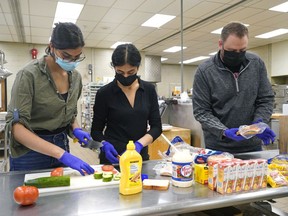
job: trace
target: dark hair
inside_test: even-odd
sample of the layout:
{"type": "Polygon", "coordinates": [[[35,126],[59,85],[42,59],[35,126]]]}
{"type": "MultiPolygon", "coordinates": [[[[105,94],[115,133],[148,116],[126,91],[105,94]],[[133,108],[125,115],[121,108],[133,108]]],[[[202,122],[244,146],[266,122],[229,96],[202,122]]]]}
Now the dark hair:
{"type": "MultiPolygon", "coordinates": [[[[83,37],[83,35],[79,27],[73,23],[69,22],[64,22],[66,23],[56,23],[52,33],[50,42],[51,42],[53,46],[57,49],[75,49],[79,47],[84,47],[85,43],[83,37]]],[[[50,46],[48,46],[45,51],[48,55],[50,52],[50,46]]]]}
{"type": "Polygon", "coordinates": [[[122,44],[117,46],[112,55],[112,59],[111,66],[113,67],[118,66],[122,66],[127,63],[131,65],[131,66],[135,66],[139,67],[141,62],[141,57],[140,53],[136,47],[132,44],[122,44]]]}
{"type": "Polygon", "coordinates": [[[224,43],[227,40],[228,36],[233,34],[240,38],[244,37],[246,34],[248,38],[248,28],[243,24],[239,22],[231,22],[229,23],[223,27],[221,34],[221,38],[224,43]]]}

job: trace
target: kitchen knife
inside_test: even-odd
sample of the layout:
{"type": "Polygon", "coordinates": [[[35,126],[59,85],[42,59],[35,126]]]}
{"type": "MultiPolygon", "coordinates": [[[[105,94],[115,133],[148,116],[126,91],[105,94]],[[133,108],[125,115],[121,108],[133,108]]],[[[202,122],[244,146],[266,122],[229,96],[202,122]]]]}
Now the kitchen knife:
{"type": "MultiPolygon", "coordinates": [[[[83,148],[88,148],[94,151],[97,150],[95,151],[100,150],[98,149],[104,145],[101,143],[101,142],[93,140],[94,139],[90,139],[89,141],[88,139],[88,143],[87,145],[83,143],[80,143],[83,148]]],[[[75,143],[79,141],[77,138],[75,138],[73,139],[74,143],[75,143]]]]}

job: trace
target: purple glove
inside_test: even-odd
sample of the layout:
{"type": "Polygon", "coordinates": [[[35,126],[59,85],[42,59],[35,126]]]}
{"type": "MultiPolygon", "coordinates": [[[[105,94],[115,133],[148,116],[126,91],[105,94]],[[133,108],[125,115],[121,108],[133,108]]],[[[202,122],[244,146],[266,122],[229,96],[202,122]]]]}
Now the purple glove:
{"type": "Polygon", "coordinates": [[[264,145],[269,145],[272,141],[272,144],[275,140],[276,134],[268,127],[260,134],[256,134],[257,137],[262,140],[264,145]]]}
{"type": "Polygon", "coordinates": [[[59,160],[61,162],[67,166],[68,166],[74,169],[79,171],[83,177],[85,175],[83,171],[83,170],[88,174],[92,174],[94,173],[94,169],[88,164],[80,159],[65,151],[64,153],[59,160]]]}
{"type": "Polygon", "coordinates": [[[91,140],[92,139],[89,133],[84,131],[80,128],[75,128],[73,131],[73,135],[77,138],[79,143],[82,145],[84,143],[86,145],[88,144],[88,140],[91,140]]]}
{"type": "Polygon", "coordinates": [[[138,141],[137,141],[133,144],[135,144],[135,149],[140,155],[140,153],[144,146],[138,141]]]}
{"type": "Polygon", "coordinates": [[[239,128],[232,128],[230,129],[226,129],[224,132],[224,134],[226,137],[238,142],[246,139],[242,136],[240,135],[235,134],[238,132],[239,128]]]}
{"type": "Polygon", "coordinates": [[[106,157],[112,164],[119,163],[119,161],[117,157],[118,156],[118,152],[117,152],[112,144],[106,141],[104,141],[102,142],[103,146],[102,145],[101,149],[105,154],[106,157]]]}

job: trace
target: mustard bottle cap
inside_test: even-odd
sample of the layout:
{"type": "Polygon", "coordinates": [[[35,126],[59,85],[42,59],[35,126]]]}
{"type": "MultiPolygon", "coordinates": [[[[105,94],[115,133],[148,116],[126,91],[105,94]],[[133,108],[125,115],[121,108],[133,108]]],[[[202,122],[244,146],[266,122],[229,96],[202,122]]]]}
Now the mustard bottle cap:
{"type": "Polygon", "coordinates": [[[130,140],[127,145],[127,150],[135,150],[135,145],[133,141],[131,140],[130,140]]]}

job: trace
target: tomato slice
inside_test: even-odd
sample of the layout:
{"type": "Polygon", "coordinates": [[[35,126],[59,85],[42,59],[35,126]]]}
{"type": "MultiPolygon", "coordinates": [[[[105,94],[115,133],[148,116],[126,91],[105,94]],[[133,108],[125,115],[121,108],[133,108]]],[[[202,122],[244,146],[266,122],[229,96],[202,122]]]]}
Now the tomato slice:
{"type": "Polygon", "coordinates": [[[102,167],[102,171],[113,171],[114,170],[114,166],[112,165],[103,165],[102,167]]]}
{"type": "Polygon", "coordinates": [[[63,176],[64,172],[64,168],[62,167],[57,167],[59,168],[55,168],[55,169],[51,171],[50,176],[63,176]]]}
{"type": "Polygon", "coordinates": [[[31,186],[20,186],[15,189],[13,194],[14,200],[17,204],[24,205],[22,206],[30,205],[36,202],[39,196],[39,191],[37,187],[31,186]]]}

